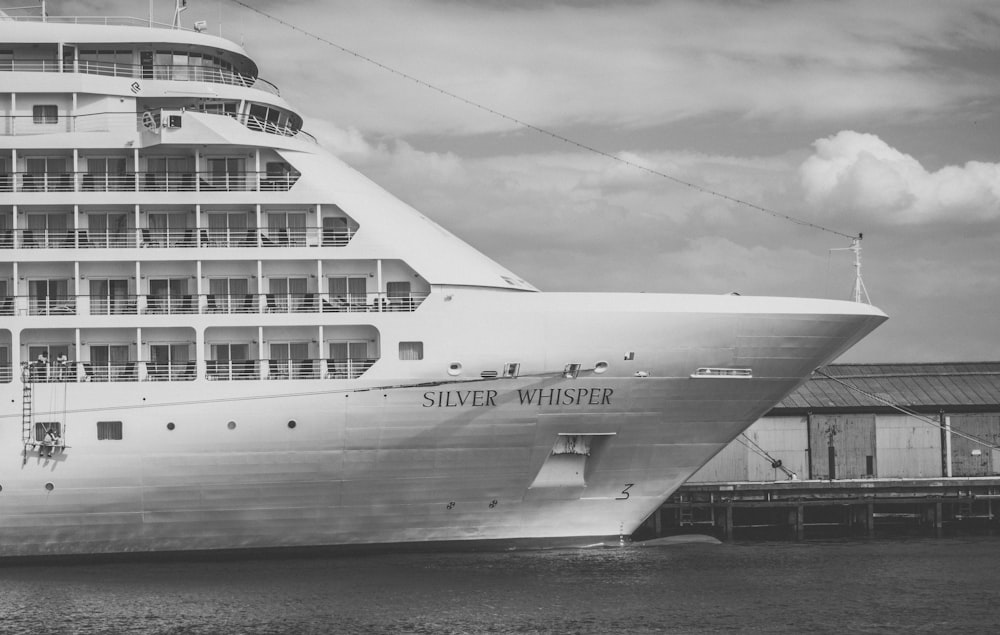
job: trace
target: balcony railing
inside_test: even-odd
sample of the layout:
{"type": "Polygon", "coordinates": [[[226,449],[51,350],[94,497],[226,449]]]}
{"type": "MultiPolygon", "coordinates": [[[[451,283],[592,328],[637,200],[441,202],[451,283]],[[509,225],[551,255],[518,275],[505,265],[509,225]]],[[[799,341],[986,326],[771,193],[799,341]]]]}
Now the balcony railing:
{"type": "Polygon", "coordinates": [[[97,295],[88,296],[89,304],[89,315],[136,315],[138,312],[138,296],[132,295],[117,296],[97,295]]]}
{"type": "Polygon", "coordinates": [[[13,192],[230,192],[278,192],[290,190],[299,178],[299,174],[276,175],[260,172],[219,173],[215,172],[187,172],[169,173],[148,171],[121,173],[80,172],[17,172],[0,174],[0,191],[13,192]]]}
{"type": "Polygon", "coordinates": [[[170,315],[283,314],[368,313],[395,313],[415,311],[430,294],[412,292],[405,296],[390,296],[386,293],[348,294],[307,293],[187,294],[150,294],[57,296],[51,297],[19,296],[0,296],[0,316],[137,315],[163,316],[170,315]]]}
{"type": "Polygon", "coordinates": [[[143,380],[156,381],[193,381],[196,377],[197,366],[195,361],[171,363],[130,360],[126,361],[103,362],[99,361],[82,362],[74,361],[61,363],[57,362],[42,364],[35,362],[26,365],[28,381],[37,383],[118,382],[135,382],[143,380]]]}
{"type": "Polygon", "coordinates": [[[77,314],[77,302],[74,296],[54,297],[27,297],[28,309],[27,314],[33,316],[69,316],[77,314]]]}
{"type": "Polygon", "coordinates": [[[197,364],[195,361],[174,362],[144,361],[143,363],[145,367],[145,378],[149,381],[191,381],[196,378],[197,364]]]}
{"type": "Polygon", "coordinates": [[[0,230],[0,249],[40,249],[133,248],[137,246],[150,249],[206,247],[229,248],[279,247],[342,247],[348,244],[356,232],[355,228],[334,229],[318,227],[297,227],[274,229],[237,228],[199,229],[152,229],[146,228],[117,230],[73,229],[34,229],[0,230]]]}
{"type": "Polygon", "coordinates": [[[260,366],[258,360],[206,360],[206,378],[210,380],[252,380],[260,378],[260,366]]]}
{"type": "MultiPolygon", "coordinates": [[[[198,378],[198,361],[174,361],[128,360],[124,361],[77,361],[23,364],[25,372],[19,375],[33,383],[79,383],[83,382],[120,383],[147,381],[163,382],[192,381],[198,378]]],[[[340,379],[357,379],[370,369],[379,359],[314,358],[310,359],[205,360],[205,378],[214,381],[241,381],[262,379],[277,380],[340,379]]],[[[12,365],[0,365],[0,383],[10,383],[13,378],[12,365]]]]}

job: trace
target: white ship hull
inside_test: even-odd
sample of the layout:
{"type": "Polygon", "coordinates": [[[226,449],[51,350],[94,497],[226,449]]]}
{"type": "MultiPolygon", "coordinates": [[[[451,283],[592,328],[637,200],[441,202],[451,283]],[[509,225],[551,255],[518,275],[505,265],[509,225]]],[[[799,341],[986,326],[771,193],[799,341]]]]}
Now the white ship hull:
{"type": "Polygon", "coordinates": [[[22,556],[486,540],[580,543],[592,537],[628,535],[688,477],[820,365],[839,354],[884,320],[884,315],[866,305],[824,301],[702,296],[513,294],[455,290],[433,294],[405,323],[388,314],[378,326],[384,338],[398,328],[420,331],[433,378],[405,370],[411,362],[383,359],[359,380],[225,381],[33,384],[34,417],[63,420],[67,446],[47,457],[45,448],[23,448],[19,425],[21,386],[16,382],[2,386],[5,416],[0,427],[0,556],[22,556]],[[513,378],[480,379],[481,371],[500,370],[509,362],[551,370],[513,378]],[[123,421],[122,440],[97,440],[96,421],[123,421]],[[747,368],[753,376],[691,376],[702,367],[747,368]],[[587,440],[585,453],[553,453],[560,436],[587,440]],[[440,368],[460,361],[461,373],[442,382],[440,368]],[[566,364],[581,364],[577,378],[563,376],[566,364]],[[608,363],[603,373],[593,372],[598,361],[608,363]]]}
{"type": "Polygon", "coordinates": [[[629,534],[682,482],[819,366],[834,358],[886,319],[877,309],[858,303],[726,296],[542,293],[324,151],[302,129],[303,121],[240,46],[213,35],[120,18],[13,21],[0,16],[0,354],[0,557],[469,541],[564,542],[629,534]]]}

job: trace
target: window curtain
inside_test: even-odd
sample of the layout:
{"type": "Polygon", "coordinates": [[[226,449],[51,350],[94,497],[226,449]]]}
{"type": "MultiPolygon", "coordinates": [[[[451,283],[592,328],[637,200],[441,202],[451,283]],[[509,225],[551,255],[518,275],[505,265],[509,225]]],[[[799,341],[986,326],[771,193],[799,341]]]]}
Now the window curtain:
{"type": "Polygon", "coordinates": [[[151,233],[154,240],[165,236],[168,228],[168,214],[149,214],[148,219],[148,225],[151,233]]]}
{"type": "Polygon", "coordinates": [[[306,215],[303,213],[289,213],[287,216],[287,224],[290,242],[296,245],[305,245],[306,233],[306,215]]]}
{"type": "Polygon", "coordinates": [[[389,299],[395,299],[410,298],[410,282],[406,281],[407,282],[387,282],[387,295],[389,299]]]}
{"type": "Polygon", "coordinates": [[[107,315],[109,312],[109,280],[98,280],[90,279],[90,289],[91,315],[107,315]]]}
{"type": "Polygon", "coordinates": [[[249,280],[245,278],[231,278],[228,280],[229,284],[229,293],[233,296],[246,296],[249,292],[249,280]]]}
{"type": "Polygon", "coordinates": [[[423,357],[423,342],[399,342],[399,359],[406,361],[421,360],[423,357]]]}

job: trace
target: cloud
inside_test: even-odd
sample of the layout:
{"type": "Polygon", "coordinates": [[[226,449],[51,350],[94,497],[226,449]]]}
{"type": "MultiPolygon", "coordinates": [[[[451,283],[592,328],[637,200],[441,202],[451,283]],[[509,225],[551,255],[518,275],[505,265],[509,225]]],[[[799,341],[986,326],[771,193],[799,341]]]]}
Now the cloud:
{"type": "Polygon", "coordinates": [[[893,224],[914,224],[947,221],[952,222],[982,222],[1000,218],[1000,164],[971,161],[962,166],[946,166],[936,171],[928,171],[917,159],[890,146],[876,135],[842,131],[833,136],[818,140],[813,144],[815,151],[800,167],[801,182],[807,199],[812,205],[842,214],[862,213],[873,220],[893,224]]]}
{"type": "MultiPolygon", "coordinates": [[[[646,130],[680,121],[715,117],[737,121],[820,122],[830,127],[852,125],[832,122],[868,116],[910,118],[962,108],[1000,91],[996,75],[983,66],[962,63],[962,56],[940,57],[965,45],[995,51],[1000,9],[993,0],[919,0],[873,3],[866,0],[782,2],[742,2],[689,0],[633,2],[528,1],[339,0],[334,7],[319,0],[265,1],[253,5],[311,34],[314,38],[231,3],[191,2],[183,23],[205,18],[210,31],[241,41],[260,64],[262,78],[273,80],[306,117],[308,130],[321,118],[352,125],[369,135],[462,134],[506,132],[519,127],[512,121],[470,106],[402,77],[401,73],[533,125],[564,130],[571,126],[598,126],[610,130],[646,130]],[[391,72],[361,59],[363,55],[399,72],[391,72]]],[[[145,13],[146,6],[131,0],[64,0],[51,10],[73,15],[145,13]]],[[[156,19],[169,21],[170,2],[158,2],[156,19]]]]}

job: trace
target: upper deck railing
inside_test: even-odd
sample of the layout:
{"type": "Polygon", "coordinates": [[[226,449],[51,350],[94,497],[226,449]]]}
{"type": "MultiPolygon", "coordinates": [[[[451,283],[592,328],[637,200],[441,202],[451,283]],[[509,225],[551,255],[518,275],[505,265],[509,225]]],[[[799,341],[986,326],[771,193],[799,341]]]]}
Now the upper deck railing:
{"type": "Polygon", "coordinates": [[[141,18],[130,16],[70,16],[8,15],[9,19],[16,21],[31,22],[39,22],[65,24],[78,24],[102,26],[133,26],[187,31],[196,33],[196,30],[156,21],[146,18],[141,18]]]}
{"type": "MultiPolygon", "coordinates": [[[[140,115],[127,112],[103,112],[75,115],[58,115],[55,120],[41,123],[32,115],[0,115],[0,135],[10,135],[15,136],[49,134],[68,132],[104,132],[129,130],[150,131],[158,129],[159,123],[155,116],[144,113],[140,115]]],[[[318,146],[317,138],[305,131],[288,125],[280,125],[252,115],[231,113],[221,113],[190,110],[199,114],[230,117],[251,130],[281,136],[304,139],[318,146]]]]}
{"type": "Polygon", "coordinates": [[[53,59],[19,59],[0,61],[0,72],[33,72],[72,73],[77,72],[85,74],[142,79],[205,82],[255,88],[280,97],[280,91],[273,83],[258,77],[248,76],[225,69],[215,67],[189,64],[151,65],[83,60],[75,62],[63,62],[53,59]]]}

